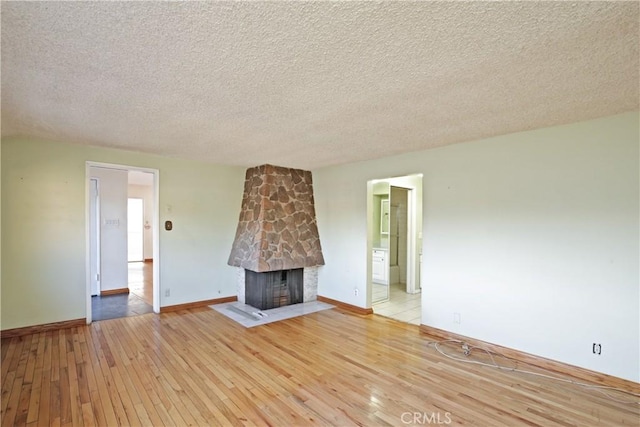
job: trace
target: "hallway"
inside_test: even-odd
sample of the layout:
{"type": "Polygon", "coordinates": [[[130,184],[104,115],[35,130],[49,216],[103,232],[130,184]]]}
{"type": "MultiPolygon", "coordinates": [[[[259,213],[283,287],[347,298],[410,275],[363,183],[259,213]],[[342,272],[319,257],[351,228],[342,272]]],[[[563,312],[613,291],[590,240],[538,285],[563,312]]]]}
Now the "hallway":
{"type": "Polygon", "coordinates": [[[128,264],[128,285],[130,293],[104,296],[92,296],[92,320],[95,321],[140,315],[153,312],[152,302],[153,298],[153,286],[152,282],[153,262],[132,262],[128,264]]]}

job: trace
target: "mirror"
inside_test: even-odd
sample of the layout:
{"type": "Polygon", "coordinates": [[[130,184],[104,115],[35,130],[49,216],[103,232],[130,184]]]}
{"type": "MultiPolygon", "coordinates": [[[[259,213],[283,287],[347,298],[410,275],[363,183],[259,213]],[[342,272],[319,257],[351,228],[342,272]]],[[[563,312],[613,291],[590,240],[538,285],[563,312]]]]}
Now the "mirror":
{"type": "Polygon", "coordinates": [[[389,204],[389,199],[382,199],[381,202],[381,214],[380,218],[381,222],[380,227],[380,234],[389,234],[390,217],[389,204]]]}

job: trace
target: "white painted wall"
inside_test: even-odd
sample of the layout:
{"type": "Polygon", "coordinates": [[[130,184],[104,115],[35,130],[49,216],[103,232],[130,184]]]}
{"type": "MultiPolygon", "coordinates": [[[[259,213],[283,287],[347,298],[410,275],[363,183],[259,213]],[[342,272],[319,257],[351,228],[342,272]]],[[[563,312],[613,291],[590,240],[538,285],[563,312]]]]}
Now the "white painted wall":
{"type": "Polygon", "coordinates": [[[145,260],[149,260],[153,258],[153,186],[132,184],[129,184],[128,189],[128,198],[139,198],[143,199],[144,219],[143,218],[144,223],[149,225],[149,228],[143,228],[143,238],[144,239],[143,246],[144,253],[143,255],[145,260]]]}
{"type": "Polygon", "coordinates": [[[2,141],[2,245],[3,249],[1,325],[3,330],[86,317],[85,226],[85,169],[87,161],[126,165],[160,170],[160,221],[173,220],[174,231],[160,231],[160,306],[174,305],[235,295],[236,279],[234,269],[226,264],[237,224],[244,182],[244,168],[209,164],[117,150],[31,139],[7,138],[2,141]],[[166,288],[170,288],[170,297],[164,297],[166,288]]]}
{"type": "Polygon", "coordinates": [[[101,278],[100,285],[100,292],[116,289],[128,288],[127,233],[127,200],[128,174],[126,170],[121,170],[96,167],[90,167],[91,178],[97,178],[99,182],[98,187],[99,191],[100,245],[101,278]]]}
{"type": "Polygon", "coordinates": [[[424,221],[422,279],[422,323],[446,330],[638,382],[640,378],[639,203],[639,124],[638,111],[600,119],[508,135],[361,163],[313,170],[318,225],[326,263],[319,271],[319,294],[362,307],[366,307],[367,250],[367,180],[418,173],[424,174],[424,221]],[[603,343],[602,356],[591,354],[592,342],[603,343]],[[461,313],[461,324],[453,323],[453,313],[461,313]]]}

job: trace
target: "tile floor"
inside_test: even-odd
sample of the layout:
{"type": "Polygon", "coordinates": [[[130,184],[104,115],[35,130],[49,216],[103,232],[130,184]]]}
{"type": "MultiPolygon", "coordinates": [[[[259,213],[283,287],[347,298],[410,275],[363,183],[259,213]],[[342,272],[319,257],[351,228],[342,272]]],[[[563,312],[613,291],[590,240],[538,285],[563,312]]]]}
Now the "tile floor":
{"type": "Polygon", "coordinates": [[[134,316],[153,312],[152,303],[152,262],[133,262],[128,264],[128,286],[130,290],[130,294],[124,294],[104,296],[96,296],[92,297],[92,321],[96,321],[124,317],[134,316]]]}
{"type": "Polygon", "coordinates": [[[96,321],[117,318],[140,315],[153,312],[152,306],[147,303],[133,293],[122,294],[103,296],[92,296],[92,321],[96,321]]]}
{"type": "Polygon", "coordinates": [[[379,301],[373,303],[373,313],[411,324],[419,325],[421,318],[421,294],[408,294],[406,291],[406,284],[390,284],[390,296],[388,300],[381,300],[381,296],[386,295],[386,286],[382,285],[374,284],[372,296],[372,301],[379,301]]]}
{"type": "Polygon", "coordinates": [[[246,304],[238,302],[233,302],[214,305],[210,307],[247,328],[287,319],[327,309],[333,308],[335,306],[319,301],[311,301],[309,302],[296,304],[265,310],[260,310],[246,304]]]}

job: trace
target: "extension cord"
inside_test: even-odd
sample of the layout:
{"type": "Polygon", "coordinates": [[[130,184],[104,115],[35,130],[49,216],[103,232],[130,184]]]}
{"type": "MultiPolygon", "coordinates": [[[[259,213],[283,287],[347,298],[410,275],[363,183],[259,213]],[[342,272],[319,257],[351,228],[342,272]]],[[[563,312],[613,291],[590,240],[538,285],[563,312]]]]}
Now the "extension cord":
{"type": "Polygon", "coordinates": [[[462,346],[463,353],[465,356],[469,356],[471,352],[471,350],[468,344],[467,343],[463,343],[462,346]]]}
{"type": "Polygon", "coordinates": [[[510,368],[497,363],[493,355],[509,359],[500,353],[493,352],[485,348],[469,346],[467,343],[456,340],[442,340],[440,341],[433,341],[427,342],[427,347],[433,345],[434,349],[443,356],[456,361],[473,364],[510,372],[514,372],[548,379],[566,383],[596,391],[600,393],[610,400],[625,404],[640,405],[640,401],[631,401],[618,399],[610,395],[607,391],[613,391],[622,393],[636,398],[640,398],[640,393],[636,393],[622,389],[613,387],[585,383],[573,380],[520,369],[516,367],[510,368]],[[446,353],[438,346],[443,343],[456,344],[460,344],[465,355],[468,356],[474,348],[486,353],[491,359],[491,363],[487,363],[476,360],[459,358],[446,353]]]}

